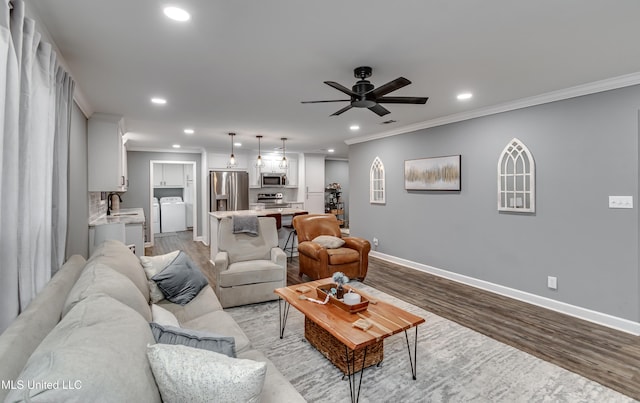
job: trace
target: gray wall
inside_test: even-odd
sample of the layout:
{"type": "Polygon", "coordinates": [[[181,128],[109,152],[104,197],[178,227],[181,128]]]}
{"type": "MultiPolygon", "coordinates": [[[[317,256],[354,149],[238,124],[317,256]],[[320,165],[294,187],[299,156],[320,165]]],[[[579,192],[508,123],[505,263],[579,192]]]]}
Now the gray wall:
{"type": "Polygon", "coordinates": [[[67,258],[75,254],[79,254],[87,258],[89,249],[88,232],[89,208],[87,150],[87,119],[74,101],[71,117],[69,156],[69,210],[66,254],[67,258]]]}
{"type": "Polygon", "coordinates": [[[149,210],[149,203],[151,196],[149,193],[150,175],[150,160],[169,161],[196,161],[196,176],[194,184],[197,190],[196,200],[198,204],[197,219],[198,224],[197,235],[202,236],[204,227],[201,210],[201,155],[192,153],[151,152],[131,151],[127,151],[127,168],[129,179],[129,186],[127,192],[122,195],[123,202],[120,208],[128,208],[143,207],[147,220],[146,239],[150,240],[151,220],[151,213],[149,210]]]}
{"type": "Polygon", "coordinates": [[[640,105],[640,85],[475,119],[354,145],[349,147],[351,218],[351,232],[369,239],[378,238],[380,252],[589,309],[638,322],[640,318],[638,225],[638,109],[640,105]],[[536,159],[536,214],[507,214],[497,212],[497,160],[505,145],[515,136],[525,143],[536,159]],[[449,155],[462,154],[462,192],[407,192],[403,186],[403,160],[449,155]],[[369,169],[375,156],[380,156],[386,171],[386,205],[369,204],[369,169]],[[634,209],[616,210],[608,208],[608,195],[631,195],[634,199],[634,209]],[[558,276],[558,288],[555,292],[546,287],[547,276],[558,276]]]}
{"type": "Polygon", "coordinates": [[[342,191],[342,200],[345,205],[345,219],[348,225],[349,217],[349,165],[348,161],[338,160],[327,160],[325,162],[325,186],[335,182],[340,183],[342,191]]]}

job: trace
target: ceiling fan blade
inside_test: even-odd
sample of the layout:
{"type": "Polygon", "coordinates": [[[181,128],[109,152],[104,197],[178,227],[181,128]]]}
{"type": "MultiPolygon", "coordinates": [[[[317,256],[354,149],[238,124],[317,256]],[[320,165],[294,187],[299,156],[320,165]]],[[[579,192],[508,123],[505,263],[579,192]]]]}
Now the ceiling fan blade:
{"type": "Polygon", "coordinates": [[[373,106],[368,108],[370,110],[380,116],[383,116],[390,113],[391,112],[382,106],[377,104],[373,106]]]}
{"type": "Polygon", "coordinates": [[[325,81],[324,83],[348,95],[352,97],[358,97],[359,95],[355,93],[351,90],[345,87],[338,83],[331,81],[325,81]]]}
{"type": "Polygon", "coordinates": [[[319,103],[338,102],[349,102],[350,100],[351,99],[347,99],[343,100],[329,100],[311,101],[302,101],[300,102],[304,104],[313,103],[319,103]]]}
{"type": "Polygon", "coordinates": [[[337,116],[347,111],[353,107],[350,105],[347,106],[336,112],[329,116],[337,116]]]}
{"type": "Polygon", "coordinates": [[[411,81],[403,77],[398,78],[374,89],[366,94],[372,95],[377,98],[381,97],[391,92],[401,88],[407,85],[411,84],[411,81]]]}
{"type": "Polygon", "coordinates": [[[429,98],[427,97],[383,97],[377,99],[377,103],[383,103],[404,104],[425,104],[429,98]]]}

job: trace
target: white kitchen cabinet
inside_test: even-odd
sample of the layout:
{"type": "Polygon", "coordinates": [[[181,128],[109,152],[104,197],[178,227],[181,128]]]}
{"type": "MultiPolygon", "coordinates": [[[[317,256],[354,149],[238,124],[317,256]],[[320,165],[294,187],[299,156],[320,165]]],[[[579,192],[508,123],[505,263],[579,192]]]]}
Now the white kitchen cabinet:
{"type": "Polygon", "coordinates": [[[128,182],[126,175],[126,149],[123,142],[124,123],[121,116],[94,113],[88,121],[88,192],[121,192],[127,190],[128,182]]]}
{"type": "MultiPolygon", "coordinates": [[[[261,188],[261,169],[254,164],[257,159],[257,155],[255,155],[250,157],[248,170],[249,176],[249,188],[261,188]]],[[[264,163],[264,157],[263,160],[264,163]]]]}
{"type": "Polygon", "coordinates": [[[287,182],[286,187],[291,188],[297,188],[298,186],[298,163],[297,159],[291,158],[287,160],[289,160],[289,165],[287,175],[287,182]]]}
{"type": "MultiPolygon", "coordinates": [[[[144,223],[134,223],[130,224],[125,224],[125,239],[124,243],[127,245],[135,245],[135,252],[136,256],[144,256],[144,223]]],[[[95,227],[91,226],[89,229],[89,235],[90,255],[97,245],[94,245],[95,233],[95,227]]]]}
{"type": "Polygon", "coordinates": [[[286,174],[287,178],[287,182],[286,187],[291,188],[298,188],[298,162],[297,158],[290,156],[287,157],[288,164],[288,168],[280,168],[279,165],[281,161],[281,156],[271,157],[262,157],[264,165],[261,169],[255,167],[255,162],[257,159],[257,155],[250,156],[250,161],[252,164],[249,168],[249,172],[250,188],[257,188],[261,187],[261,173],[275,173],[286,174]]]}
{"type": "Polygon", "coordinates": [[[154,163],[154,187],[161,187],[180,188],[185,186],[184,165],[180,164],[166,163],[168,164],[154,163]]]}
{"type": "Polygon", "coordinates": [[[325,162],[324,155],[314,154],[305,154],[305,172],[306,192],[322,192],[324,195],[325,181],[325,162]]]}
{"type": "Polygon", "coordinates": [[[126,224],[125,227],[125,237],[127,245],[135,245],[135,253],[137,257],[144,256],[144,224],[126,224]]]}

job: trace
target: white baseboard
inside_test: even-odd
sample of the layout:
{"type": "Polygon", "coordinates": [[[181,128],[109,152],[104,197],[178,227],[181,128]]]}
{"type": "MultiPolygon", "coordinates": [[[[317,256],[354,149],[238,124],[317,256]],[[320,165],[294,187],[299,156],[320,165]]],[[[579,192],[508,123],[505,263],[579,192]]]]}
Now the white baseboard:
{"type": "Polygon", "coordinates": [[[551,299],[515,289],[481,280],[405,259],[385,254],[375,251],[371,251],[370,256],[394,263],[471,286],[528,303],[555,311],[598,324],[635,335],[640,335],[640,323],[573,305],[551,299]]]}

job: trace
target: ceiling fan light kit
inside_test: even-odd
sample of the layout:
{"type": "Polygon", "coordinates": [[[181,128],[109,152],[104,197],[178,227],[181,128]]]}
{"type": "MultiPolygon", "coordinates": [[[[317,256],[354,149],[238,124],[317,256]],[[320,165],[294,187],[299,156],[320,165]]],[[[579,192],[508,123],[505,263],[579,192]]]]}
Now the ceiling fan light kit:
{"type": "Polygon", "coordinates": [[[367,80],[372,74],[372,68],[367,66],[362,66],[354,69],[354,76],[359,79],[351,90],[338,83],[331,81],[325,81],[324,83],[350,96],[351,99],[314,101],[303,101],[303,103],[351,102],[350,104],[334,113],[330,116],[338,116],[354,107],[359,108],[367,108],[379,116],[383,116],[391,112],[381,105],[383,103],[406,104],[425,104],[429,97],[389,97],[385,95],[411,84],[411,81],[403,77],[400,77],[376,88],[371,82],[367,80]]]}

